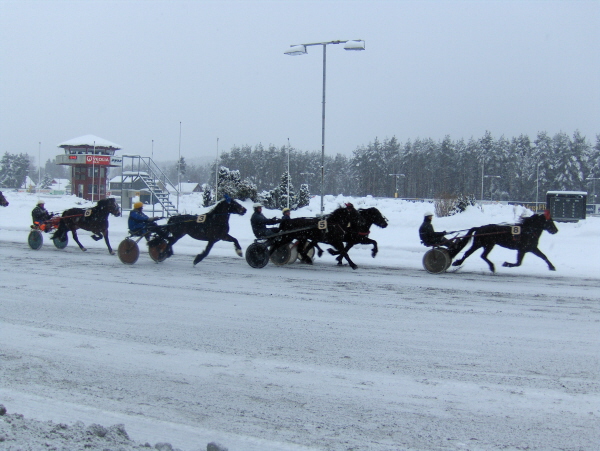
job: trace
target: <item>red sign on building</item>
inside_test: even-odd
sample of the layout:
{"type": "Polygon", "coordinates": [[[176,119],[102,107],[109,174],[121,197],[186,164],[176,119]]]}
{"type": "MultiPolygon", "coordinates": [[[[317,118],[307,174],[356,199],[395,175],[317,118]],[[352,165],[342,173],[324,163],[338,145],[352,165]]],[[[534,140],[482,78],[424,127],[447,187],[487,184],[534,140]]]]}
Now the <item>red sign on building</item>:
{"type": "Polygon", "coordinates": [[[86,164],[88,164],[109,165],[111,161],[111,157],[109,156],[93,155],[87,155],[86,158],[86,164]]]}

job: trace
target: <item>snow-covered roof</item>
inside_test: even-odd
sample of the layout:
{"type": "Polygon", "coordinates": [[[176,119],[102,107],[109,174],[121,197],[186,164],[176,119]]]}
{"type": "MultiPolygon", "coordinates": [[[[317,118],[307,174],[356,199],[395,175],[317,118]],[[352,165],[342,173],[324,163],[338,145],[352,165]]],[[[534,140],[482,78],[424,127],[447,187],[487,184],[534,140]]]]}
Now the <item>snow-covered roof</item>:
{"type": "Polygon", "coordinates": [[[68,147],[85,146],[106,148],[121,149],[121,146],[102,138],[98,137],[94,135],[86,135],[63,142],[56,147],[68,147]]]}
{"type": "Polygon", "coordinates": [[[574,195],[587,195],[587,192],[579,191],[547,191],[547,194],[555,195],[555,194],[574,195]]]}
{"type": "Polygon", "coordinates": [[[65,187],[71,184],[71,181],[68,179],[55,178],[54,181],[54,183],[52,183],[52,186],[56,186],[65,187]]]}

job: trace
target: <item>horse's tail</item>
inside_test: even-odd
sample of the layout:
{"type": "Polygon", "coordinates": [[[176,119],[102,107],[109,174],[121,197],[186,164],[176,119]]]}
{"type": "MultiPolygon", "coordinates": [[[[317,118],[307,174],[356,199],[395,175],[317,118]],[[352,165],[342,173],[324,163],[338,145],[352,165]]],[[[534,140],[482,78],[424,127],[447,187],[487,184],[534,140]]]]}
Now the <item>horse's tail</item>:
{"type": "Polygon", "coordinates": [[[59,226],[56,231],[55,231],[51,237],[51,239],[58,239],[59,241],[63,241],[66,236],[68,232],[68,229],[63,218],[61,217],[60,219],[59,226]]]}

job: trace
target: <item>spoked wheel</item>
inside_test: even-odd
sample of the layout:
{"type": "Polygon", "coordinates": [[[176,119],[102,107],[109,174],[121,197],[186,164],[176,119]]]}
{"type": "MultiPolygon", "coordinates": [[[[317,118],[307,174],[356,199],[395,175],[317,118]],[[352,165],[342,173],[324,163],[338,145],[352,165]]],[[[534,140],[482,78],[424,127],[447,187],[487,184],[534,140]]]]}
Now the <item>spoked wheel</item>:
{"type": "Polygon", "coordinates": [[[163,239],[158,240],[153,240],[151,245],[149,245],[149,254],[152,259],[153,260],[158,263],[162,262],[168,258],[168,242],[163,239]]]}
{"type": "Polygon", "coordinates": [[[52,238],[52,240],[54,244],[55,247],[59,249],[63,249],[67,246],[68,242],[68,236],[65,234],[62,240],[58,237],[52,238]]]}
{"type": "Polygon", "coordinates": [[[270,257],[271,262],[276,265],[281,266],[286,264],[290,261],[291,253],[290,247],[291,243],[281,245],[274,250],[270,257]]]}
{"type": "Polygon", "coordinates": [[[119,258],[122,263],[127,264],[134,264],[138,260],[139,256],[139,248],[136,242],[130,238],[126,238],[119,244],[117,252],[119,258]]]}
{"type": "Polygon", "coordinates": [[[269,259],[269,253],[268,248],[265,244],[255,242],[250,245],[246,250],[245,255],[246,260],[249,265],[254,268],[261,268],[265,267],[268,263],[269,259]]]}
{"type": "Polygon", "coordinates": [[[423,258],[423,265],[426,270],[432,274],[438,274],[443,272],[449,267],[451,263],[451,259],[447,250],[439,248],[433,248],[426,252],[423,258]]]}
{"type": "Polygon", "coordinates": [[[28,236],[28,243],[30,248],[34,250],[38,250],[42,247],[43,241],[43,236],[41,232],[37,230],[32,230],[28,236]]]}

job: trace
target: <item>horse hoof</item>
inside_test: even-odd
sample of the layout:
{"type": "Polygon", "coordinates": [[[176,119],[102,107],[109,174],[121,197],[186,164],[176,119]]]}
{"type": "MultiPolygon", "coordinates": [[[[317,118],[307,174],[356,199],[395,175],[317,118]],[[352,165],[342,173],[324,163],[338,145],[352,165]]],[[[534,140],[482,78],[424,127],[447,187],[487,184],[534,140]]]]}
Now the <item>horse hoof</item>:
{"type": "Polygon", "coordinates": [[[112,255],[116,255],[116,252],[113,250],[109,252],[111,256],[112,255]]]}
{"type": "Polygon", "coordinates": [[[194,266],[200,262],[201,260],[202,262],[202,257],[199,255],[194,259],[193,264],[194,266]]]}
{"type": "Polygon", "coordinates": [[[241,257],[243,256],[242,250],[240,249],[235,249],[236,254],[241,257]]]}
{"type": "Polygon", "coordinates": [[[453,262],[452,265],[453,266],[460,266],[461,264],[461,262],[457,260],[458,261],[453,262]]]}
{"type": "Polygon", "coordinates": [[[87,248],[82,248],[81,250],[85,252],[87,251],[87,248]]]}
{"type": "Polygon", "coordinates": [[[321,250],[320,249],[317,253],[318,257],[321,258],[323,254],[323,251],[321,250]]]}
{"type": "Polygon", "coordinates": [[[548,268],[550,269],[548,270],[555,271],[556,271],[556,268],[553,266],[548,268]]]}
{"type": "Polygon", "coordinates": [[[357,265],[353,265],[351,266],[353,270],[359,269],[358,268],[358,266],[357,265]]]}
{"type": "Polygon", "coordinates": [[[343,263],[342,262],[338,262],[337,265],[338,266],[343,266],[343,263]]]}

